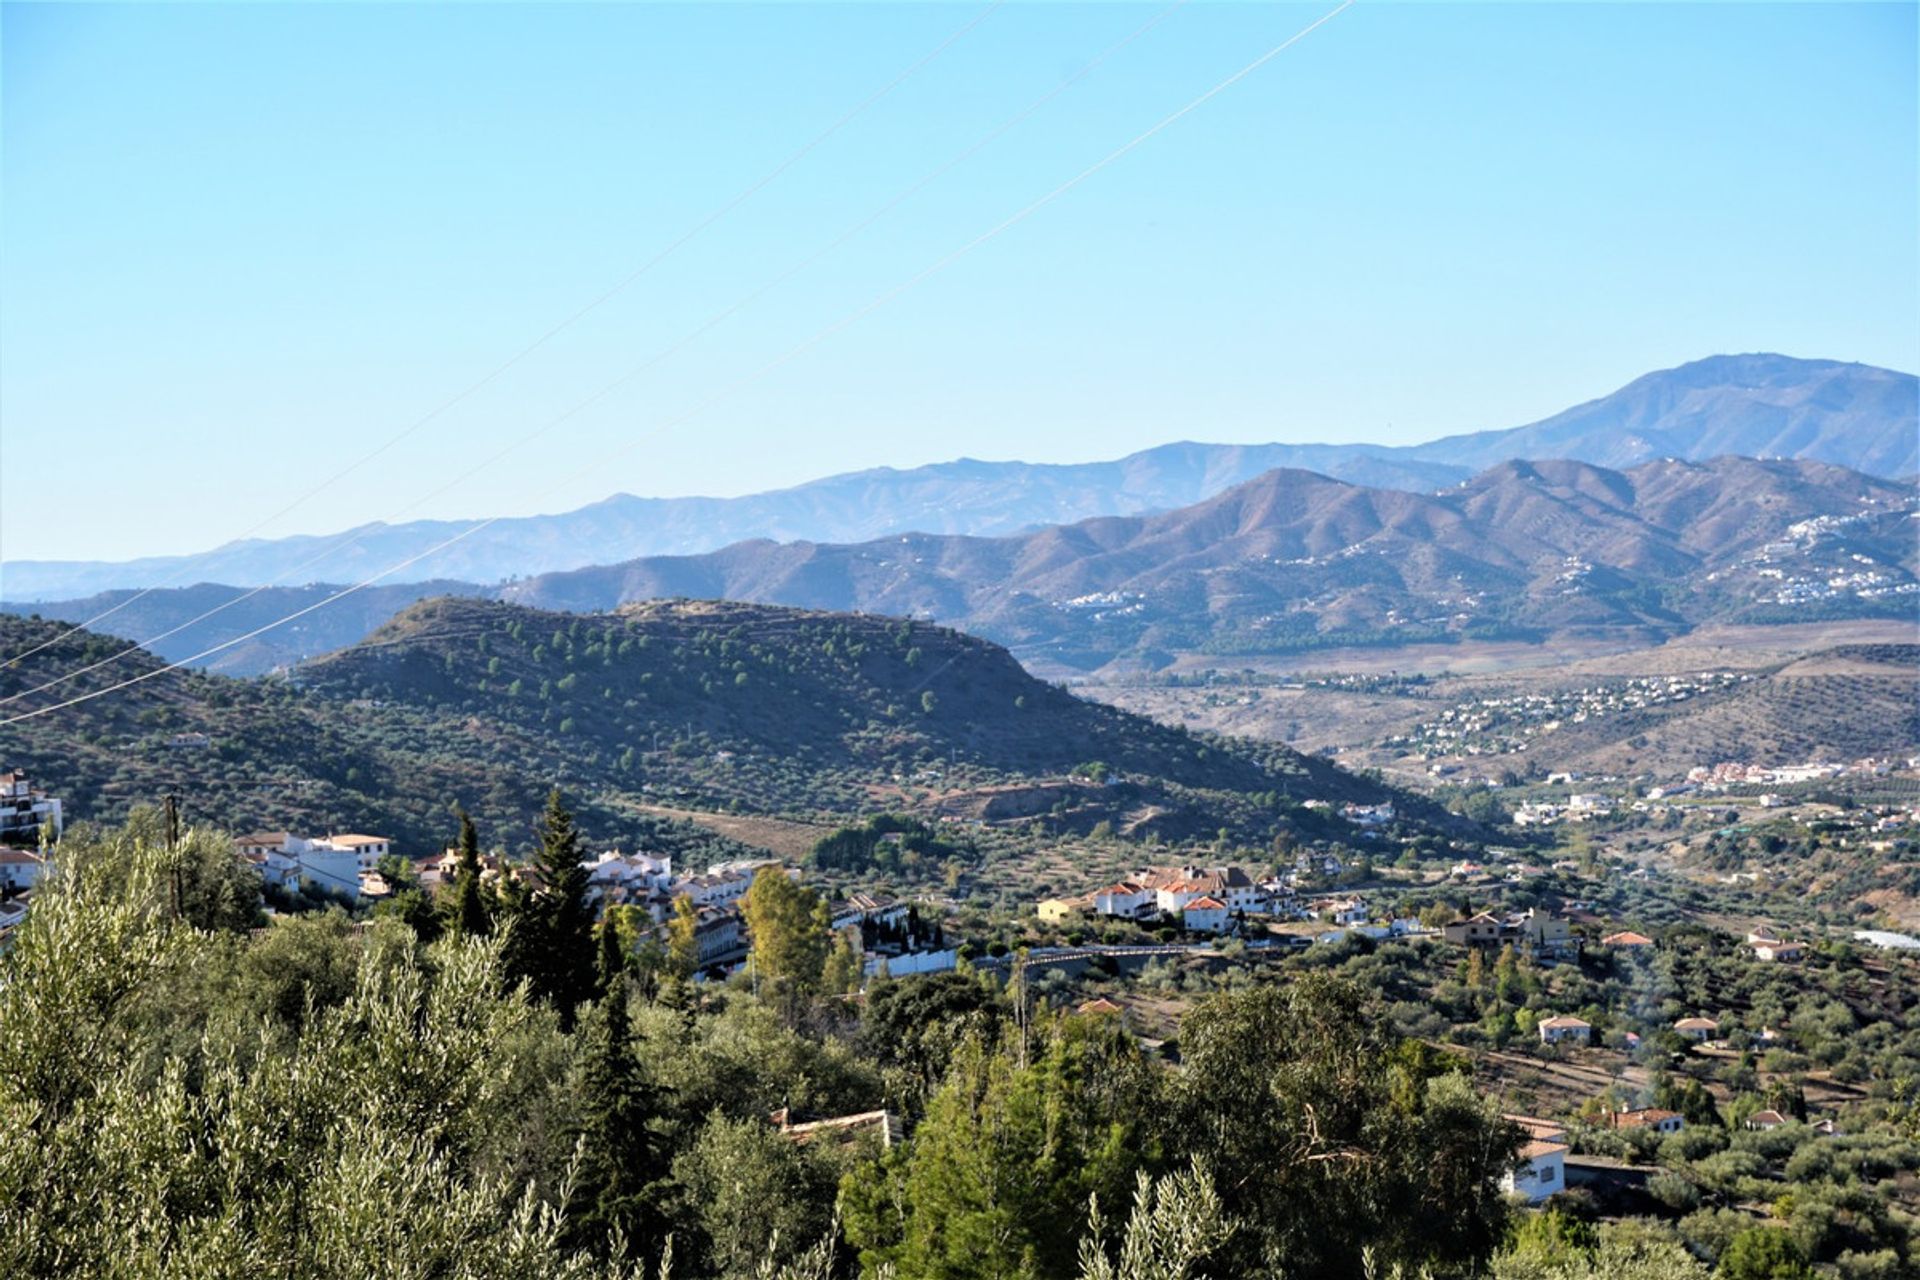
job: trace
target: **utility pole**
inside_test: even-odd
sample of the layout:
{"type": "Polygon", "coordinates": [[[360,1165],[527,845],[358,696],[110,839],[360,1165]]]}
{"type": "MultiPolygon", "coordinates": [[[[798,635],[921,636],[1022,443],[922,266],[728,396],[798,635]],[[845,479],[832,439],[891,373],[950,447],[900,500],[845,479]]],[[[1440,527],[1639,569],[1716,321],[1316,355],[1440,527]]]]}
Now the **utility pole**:
{"type": "Polygon", "coordinates": [[[176,852],[180,836],[178,796],[169,792],[163,799],[166,846],[170,871],[172,912],[175,918],[180,917],[182,906],[182,888],[180,862],[176,852]]]}

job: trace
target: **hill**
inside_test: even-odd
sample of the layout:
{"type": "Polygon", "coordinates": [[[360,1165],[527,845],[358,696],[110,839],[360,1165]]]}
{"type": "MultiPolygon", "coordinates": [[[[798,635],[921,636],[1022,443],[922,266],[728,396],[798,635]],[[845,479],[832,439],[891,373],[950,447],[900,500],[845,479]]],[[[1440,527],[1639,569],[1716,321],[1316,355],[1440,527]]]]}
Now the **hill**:
{"type": "Polygon", "coordinates": [[[1525,758],[1543,768],[1676,777],[1694,765],[1734,761],[1772,767],[1822,760],[1849,762],[1866,757],[1910,756],[1920,742],[1920,644],[1883,644],[1822,650],[1768,669],[1718,695],[1645,708],[1634,713],[1565,727],[1554,742],[1543,742],[1525,758]]]}
{"type": "MultiPolygon", "coordinates": [[[[859,542],[906,532],[999,536],[1105,516],[1130,516],[1190,506],[1277,468],[1311,471],[1356,485],[1431,494],[1492,465],[1515,459],[1576,459],[1618,469],[1665,457],[1699,461],[1726,454],[1822,461],[1884,477],[1910,476],[1920,469],[1916,381],[1911,375],[1863,365],[1771,355],[1718,356],[1646,375],[1612,394],[1525,426],[1451,437],[1416,446],[1174,443],[1109,461],[1055,465],[964,459],[904,470],[881,468],[828,477],[791,488],[733,498],[650,498],[619,494],[571,512],[500,520],[408,569],[410,577],[485,583],[649,556],[702,554],[741,541],[859,542]]],[[[360,581],[480,523],[474,520],[371,524],[339,534],[239,541],[197,557],[154,557],[125,563],[20,561],[6,563],[0,596],[12,602],[67,601],[111,590],[152,586],[190,573],[190,580],[254,586],[320,572],[333,581],[360,581]]]]}
{"type": "MultiPolygon", "coordinates": [[[[891,620],[728,604],[658,603],[589,618],[484,601],[440,599],[411,606],[362,644],[304,667],[295,681],[170,672],[125,691],[4,729],[0,752],[68,796],[77,815],[109,818],[172,790],[195,815],[231,827],[379,828],[418,848],[445,837],[452,803],[463,802],[496,833],[524,833],[550,784],[568,788],[599,838],[658,845],[703,837],[637,810],[656,798],[696,810],[842,816],[893,809],[1007,820],[1037,817],[1062,829],[1105,822],[1138,835],[1210,836],[1223,827],[1264,843],[1279,821],[1324,822],[1299,807],[1304,799],[1380,800],[1383,788],[1291,751],[1205,739],[1077,698],[1029,676],[1002,649],[946,629],[891,620]]],[[[6,697],[119,646],[84,633],[60,642],[7,673],[0,694],[6,697]]],[[[137,654],[61,688],[63,696],[156,668],[150,655],[137,654]]],[[[51,624],[0,618],[0,640],[11,653],[51,637],[51,624]]],[[[9,704],[9,714],[46,703],[51,692],[9,704]]]]}

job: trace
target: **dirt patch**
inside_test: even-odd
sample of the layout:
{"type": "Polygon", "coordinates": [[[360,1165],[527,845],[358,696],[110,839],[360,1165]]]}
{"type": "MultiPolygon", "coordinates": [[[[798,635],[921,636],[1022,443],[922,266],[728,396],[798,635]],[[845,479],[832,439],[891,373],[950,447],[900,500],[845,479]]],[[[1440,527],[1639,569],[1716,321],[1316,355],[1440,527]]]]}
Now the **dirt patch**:
{"type": "Polygon", "coordinates": [[[811,850],[815,842],[833,829],[825,826],[771,818],[713,813],[651,805],[636,804],[631,807],[640,812],[689,822],[728,838],[766,850],[789,861],[799,861],[811,850]]]}

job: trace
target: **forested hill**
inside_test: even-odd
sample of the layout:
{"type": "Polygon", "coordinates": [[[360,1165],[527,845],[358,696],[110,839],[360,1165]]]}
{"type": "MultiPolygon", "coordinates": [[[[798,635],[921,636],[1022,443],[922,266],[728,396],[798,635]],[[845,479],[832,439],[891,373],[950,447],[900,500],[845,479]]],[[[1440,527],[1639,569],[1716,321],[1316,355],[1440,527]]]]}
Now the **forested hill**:
{"type": "MultiPolygon", "coordinates": [[[[947,629],[891,619],[725,603],[654,602],[606,615],[569,615],[486,601],[444,598],[412,606],[363,643],[301,669],[297,682],[170,672],[114,694],[0,729],[0,757],[33,771],[81,816],[116,817],[130,805],[175,790],[201,819],[238,827],[375,827],[418,845],[443,838],[456,800],[500,833],[523,833],[550,783],[574,794],[589,828],[609,840],[651,836],[634,803],[667,797],[684,806],[766,813],[853,813],[901,807],[986,819],[1066,813],[1172,839],[1227,829],[1261,841],[1305,799],[1381,800],[1385,789],[1285,749],[1205,739],[1081,699],[1029,676],[1003,649],[947,629]]],[[[0,697],[15,695],[128,646],[79,632],[7,671],[0,697]]],[[[154,659],[137,651],[72,682],[6,705],[13,714],[155,669],[154,659]]],[[[21,653],[55,634],[55,624],[0,618],[0,653],[21,653]]]]}

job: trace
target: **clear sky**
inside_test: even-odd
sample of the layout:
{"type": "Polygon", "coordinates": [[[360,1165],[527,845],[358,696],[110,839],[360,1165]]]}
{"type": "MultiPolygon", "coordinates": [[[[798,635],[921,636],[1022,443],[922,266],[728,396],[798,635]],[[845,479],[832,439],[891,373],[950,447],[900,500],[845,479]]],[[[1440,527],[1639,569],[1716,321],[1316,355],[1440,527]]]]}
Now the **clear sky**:
{"type": "MultiPolygon", "coordinates": [[[[1716,352],[1766,350],[1914,368],[1920,333],[1916,254],[1916,8],[1910,4],[1359,4],[1067,196],[747,390],[669,432],[657,426],[982,232],[1326,11],[1322,6],[1191,3],[841,249],[530,447],[429,504],[419,501],[471,461],[533,430],[831,240],[1152,16],[1149,5],[1007,3],[750,200],[478,395],[262,533],[325,532],[372,519],[568,509],[618,490],[653,495],[750,493],[852,468],[976,457],[1063,461],[1109,457],[1174,439],[1401,442],[1534,420],[1656,369],[1716,352]],[[572,481],[581,464],[629,440],[636,449],[572,481]]],[[[203,549],[237,535],[408,425],[631,271],[980,13],[981,5],[52,5],[4,7],[4,265],[0,269],[0,556],[102,559],[203,549]]]]}

